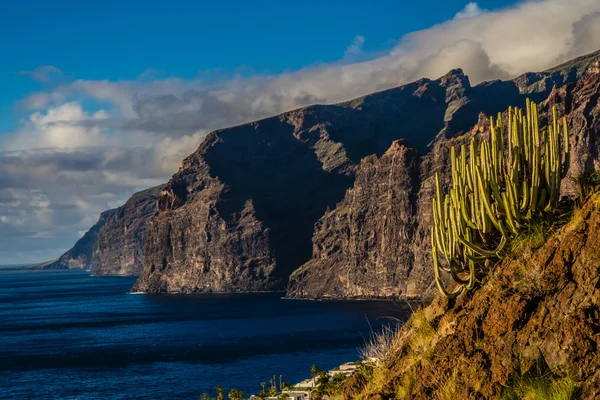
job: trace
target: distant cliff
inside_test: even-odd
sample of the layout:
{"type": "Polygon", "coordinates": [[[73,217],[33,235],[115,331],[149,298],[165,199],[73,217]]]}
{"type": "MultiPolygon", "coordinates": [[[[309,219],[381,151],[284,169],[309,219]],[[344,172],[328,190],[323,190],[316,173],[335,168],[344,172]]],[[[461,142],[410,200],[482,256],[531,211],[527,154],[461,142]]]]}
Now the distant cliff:
{"type": "Polygon", "coordinates": [[[147,231],[148,221],[156,212],[156,199],[164,185],[160,185],[135,194],[122,206],[109,216],[105,224],[98,232],[96,248],[93,254],[90,267],[95,275],[140,275],[143,268],[143,257],[147,231]]]}
{"type": "Polygon", "coordinates": [[[72,248],[56,259],[48,262],[29,266],[29,268],[56,269],[89,269],[91,265],[93,256],[97,248],[98,232],[104,227],[106,223],[118,210],[112,209],[101,213],[98,222],[87,231],[82,238],[78,240],[72,248]]]}
{"type": "Polygon", "coordinates": [[[33,268],[54,269],[89,269],[96,275],[139,275],[142,270],[142,261],[147,228],[147,221],[155,214],[157,197],[164,184],[135,194],[121,207],[103,212],[98,221],[72,248],[55,260],[32,266],[33,268]]]}

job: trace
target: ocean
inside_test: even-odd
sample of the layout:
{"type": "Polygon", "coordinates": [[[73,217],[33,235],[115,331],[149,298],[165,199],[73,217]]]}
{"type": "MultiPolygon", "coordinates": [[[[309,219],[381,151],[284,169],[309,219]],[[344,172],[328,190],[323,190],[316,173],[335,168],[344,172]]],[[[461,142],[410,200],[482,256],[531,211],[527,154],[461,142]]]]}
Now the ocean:
{"type": "Polygon", "coordinates": [[[260,392],[260,383],[283,374],[283,381],[295,383],[309,377],[312,363],[326,370],[358,358],[358,349],[371,332],[390,322],[389,317],[407,319],[409,312],[407,307],[394,302],[303,301],[281,299],[283,293],[181,295],[141,295],[128,293],[136,278],[129,277],[93,277],[86,271],[20,271],[0,269],[0,399],[198,399],[203,391],[213,393],[216,386],[235,387],[249,394],[260,392]]]}

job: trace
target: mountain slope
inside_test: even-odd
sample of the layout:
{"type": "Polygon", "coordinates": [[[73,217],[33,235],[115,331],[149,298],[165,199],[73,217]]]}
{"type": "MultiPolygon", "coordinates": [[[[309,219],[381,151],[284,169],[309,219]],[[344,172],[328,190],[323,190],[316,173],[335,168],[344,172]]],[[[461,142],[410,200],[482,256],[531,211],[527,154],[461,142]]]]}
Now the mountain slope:
{"type": "MultiPolygon", "coordinates": [[[[431,201],[434,191],[433,176],[439,171],[443,181],[450,179],[450,146],[468,144],[473,136],[488,134],[488,117],[483,113],[478,123],[470,132],[452,137],[438,137],[428,151],[411,159],[410,168],[387,157],[371,158],[360,165],[354,187],[347,191],[344,200],[317,222],[313,239],[313,258],[292,275],[288,287],[288,297],[321,298],[367,298],[390,297],[400,294],[410,296],[424,295],[434,287],[430,253],[431,201]]],[[[600,169],[600,106],[598,100],[600,96],[600,74],[586,74],[580,63],[572,62],[554,72],[578,79],[559,88],[553,86],[540,106],[541,113],[547,118],[547,112],[554,104],[558,104],[561,114],[567,115],[571,136],[571,167],[568,176],[563,180],[562,191],[565,195],[576,193],[572,178],[586,171],[600,169]]],[[[519,95],[519,100],[512,105],[521,105],[524,98],[532,95],[528,92],[519,95]]],[[[490,90],[483,85],[481,92],[490,90]]],[[[582,62],[589,64],[589,57],[582,62]]]]}
{"type": "Polygon", "coordinates": [[[430,179],[434,171],[447,171],[449,143],[466,139],[465,133],[478,123],[481,112],[493,115],[511,105],[523,106],[527,96],[548,96],[546,87],[536,83],[561,79],[561,84],[579,80],[593,57],[563,66],[556,71],[535,74],[509,82],[493,81],[472,87],[461,70],[455,70],[437,80],[426,79],[340,104],[311,106],[255,122],[210,133],[195,153],[185,159],[180,169],[172,178],[158,200],[158,213],[150,221],[143,272],[133,290],[148,292],[254,291],[284,289],[291,273],[300,267],[287,288],[291,297],[386,297],[401,294],[421,294],[431,287],[431,272],[428,252],[429,200],[433,187],[430,179]],[[385,153],[406,152],[397,163],[385,153]],[[401,210],[391,204],[397,199],[411,209],[401,210]],[[382,279],[380,289],[374,289],[373,277],[382,279]],[[393,147],[398,139],[407,151],[393,147]],[[343,208],[354,210],[349,219],[343,208]],[[405,217],[400,221],[391,214],[399,213],[405,217]],[[397,249],[389,244],[400,239],[397,249]],[[386,207],[381,203],[391,193],[386,207]],[[382,249],[388,249],[387,254],[375,254],[382,249]]]}
{"type": "Polygon", "coordinates": [[[98,232],[102,229],[109,219],[117,213],[118,209],[112,209],[101,213],[98,222],[87,231],[82,238],[78,240],[72,248],[54,260],[29,266],[29,268],[56,269],[87,269],[91,266],[93,255],[96,250],[98,238],[98,232]]]}
{"type": "Polygon", "coordinates": [[[600,393],[600,260],[600,194],[596,194],[579,210],[575,210],[572,219],[544,242],[523,237],[519,246],[491,270],[481,287],[452,301],[439,295],[428,308],[415,313],[399,332],[390,348],[367,379],[356,377],[348,382],[343,399],[468,399],[523,398],[569,398],[596,399],[600,393]],[[527,388],[539,392],[551,388],[562,393],[578,393],[577,397],[558,396],[546,397],[518,394],[527,388]]]}
{"type": "Polygon", "coordinates": [[[77,268],[90,270],[96,275],[139,275],[142,270],[142,260],[147,228],[147,221],[154,215],[156,199],[164,185],[160,185],[134,194],[123,206],[102,213],[97,223],[69,250],[55,260],[29,267],[32,268],[55,269],[70,269],[77,268]]]}
{"type": "Polygon", "coordinates": [[[291,272],[310,259],[314,225],[328,207],[333,208],[353,182],[356,170],[364,157],[384,154],[394,140],[402,138],[407,146],[421,152],[438,136],[452,135],[468,129],[476,122],[481,99],[491,91],[503,94],[499,103],[513,100],[520,95],[514,84],[495,83],[483,90],[471,87],[467,77],[458,69],[435,81],[424,79],[414,83],[337,105],[308,107],[263,120],[211,133],[196,152],[187,158],[168,184],[159,201],[159,211],[150,224],[143,272],[134,289],[147,292],[246,291],[283,289],[291,272]]]}

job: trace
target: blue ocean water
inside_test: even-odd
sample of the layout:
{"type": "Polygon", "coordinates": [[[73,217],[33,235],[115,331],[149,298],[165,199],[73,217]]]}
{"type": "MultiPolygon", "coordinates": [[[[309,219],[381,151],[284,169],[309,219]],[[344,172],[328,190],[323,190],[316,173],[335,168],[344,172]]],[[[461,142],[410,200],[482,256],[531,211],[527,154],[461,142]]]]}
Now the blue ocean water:
{"type": "Polygon", "coordinates": [[[93,277],[83,271],[13,271],[0,269],[0,399],[198,399],[203,391],[213,392],[216,385],[239,388],[249,394],[260,391],[260,382],[268,382],[273,375],[283,375],[283,380],[294,383],[309,377],[311,364],[327,369],[358,358],[357,349],[371,332],[390,320],[385,317],[407,318],[407,309],[391,302],[314,302],[281,299],[282,293],[183,296],[177,295],[137,295],[127,293],[136,279],[128,277],[93,277]]]}

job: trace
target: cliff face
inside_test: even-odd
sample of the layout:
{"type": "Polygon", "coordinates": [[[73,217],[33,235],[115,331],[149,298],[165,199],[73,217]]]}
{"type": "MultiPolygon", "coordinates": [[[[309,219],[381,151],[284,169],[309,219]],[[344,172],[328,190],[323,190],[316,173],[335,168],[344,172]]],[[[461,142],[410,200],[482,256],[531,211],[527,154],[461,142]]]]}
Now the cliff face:
{"type": "MultiPolygon", "coordinates": [[[[459,297],[453,303],[439,295],[428,308],[415,314],[400,331],[392,348],[375,368],[377,382],[356,377],[348,382],[344,398],[379,399],[398,398],[417,399],[447,398],[466,399],[490,399],[509,395],[510,391],[537,381],[542,390],[562,382],[563,391],[567,385],[578,391],[578,397],[550,397],[592,399],[600,395],[600,243],[600,194],[596,194],[580,210],[576,210],[571,220],[544,243],[535,245],[525,239],[522,245],[494,267],[480,288],[459,297]]],[[[521,395],[501,398],[541,398],[521,395]]]]}
{"type": "MultiPolygon", "coordinates": [[[[467,144],[474,135],[488,135],[488,118],[482,113],[479,121],[469,133],[452,136],[438,136],[428,150],[412,157],[408,166],[394,163],[388,155],[368,158],[359,167],[354,185],[335,209],[326,213],[316,225],[313,240],[313,258],[292,274],[288,287],[288,296],[304,298],[367,298],[390,297],[400,294],[410,296],[425,295],[434,291],[429,230],[432,224],[431,203],[435,188],[433,178],[436,172],[440,173],[443,182],[450,179],[450,146],[467,144]]],[[[570,63],[567,71],[558,70],[550,73],[528,74],[533,86],[537,79],[554,79],[568,82],[569,76],[576,77],[575,81],[559,88],[553,87],[540,107],[544,120],[553,104],[558,104],[561,114],[567,116],[570,129],[571,163],[569,174],[562,182],[562,193],[569,196],[578,192],[572,180],[585,171],[600,169],[600,104],[600,74],[594,73],[587,74],[579,65],[570,63]]],[[[515,80],[522,90],[528,88],[513,104],[520,105],[524,97],[531,97],[531,87],[523,84],[524,77],[515,80]]],[[[476,89],[489,95],[490,83],[476,89]]],[[[488,105],[476,109],[487,109],[487,115],[492,107],[488,105]]],[[[505,109],[505,105],[499,104],[499,111],[505,109]]],[[[390,154],[396,151],[393,145],[390,154]]]]}
{"type": "MultiPolygon", "coordinates": [[[[143,272],[133,290],[148,292],[254,291],[283,289],[293,271],[287,294],[292,297],[368,298],[423,294],[431,288],[432,276],[429,251],[430,199],[433,192],[433,174],[438,171],[447,179],[449,163],[449,146],[467,141],[476,132],[485,131],[485,116],[480,120],[481,114],[494,115],[511,105],[524,106],[525,98],[560,97],[560,90],[547,89],[541,82],[565,85],[581,82],[592,56],[547,72],[527,75],[508,82],[494,81],[472,87],[462,71],[455,70],[435,81],[427,79],[337,105],[308,107],[263,120],[211,133],[195,153],[186,159],[158,198],[158,212],[149,224],[143,272]]],[[[595,131],[580,131],[577,124],[573,145],[582,151],[595,144],[595,131]]],[[[584,100],[566,99],[566,103],[581,104],[584,100]]]]}
{"type": "Polygon", "coordinates": [[[31,266],[32,268],[55,269],[89,269],[92,263],[92,259],[97,247],[98,235],[99,231],[106,225],[107,221],[116,214],[117,210],[114,209],[103,212],[100,216],[98,222],[87,231],[82,238],[77,241],[73,247],[58,258],[48,262],[31,266]]]}
{"type": "Polygon", "coordinates": [[[122,206],[117,209],[107,218],[106,222],[97,235],[97,241],[90,264],[90,268],[95,275],[140,275],[143,267],[143,259],[148,220],[156,213],[156,199],[164,184],[135,194],[122,206]]]}
{"type": "Polygon", "coordinates": [[[98,222],[68,251],[55,260],[31,267],[49,269],[69,269],[78,268],[91,270],[96,275],[139,275],[142,270],[142,260],[147,228],[147,222],[154,214],[156,210],[156,196],[164,186],[158,186],[135,194],[121,207],[103,212],[100,217],[98,222]]]}
{"type": "Polygon", "coordinates": [[[316,224],[313,239],[313,258],[292,274],[289,295],[295,297],[341,297],[350,298],[398,296],[406,291],[413,261],[412,241],[417,223],[416,215],[420,157],[416,151],[407,147],[400,142],[394,142],[387,152],[379,158],[375,155],[364,158],[358,167],[353,188],[348,190],[343,200],[332,210],[327,212],[316,224]]]}
{"type": "MultiPolygon", "coordinates": [[[[405,196],[403,205],[414,206],[415,164],[412,160],[438,136],[445,137],[467,130],[476,122],[481,107],[498,111],[520,96],[514,83],[497,82],[473,89],[462,71],[456,70],[435,81],[424,79],[414,83],[337,105],[308,107],[256,122],[211,133],[196,152],[187,158],[160,195],[158,214],[150,222],[143,273],[133,289],[147,292],[250,291],[284,289],[290,273],[311,258],[311,240],[315,224],[327,209],[333,209],[354,182],[356,171],[372,165],[372,172],[360,172],[364,179],[375,179],[394,186],[399,178],[406,187],[382,189],[372,193],[383,198],[391,189],[395,196],[405,196]],[[391,164],[398,163],[398,167],[376,166],[379,155],[391,164]],[[401,138],[406,150],[390,149],[391,143],[401,138]],[[484,98],[492,92],[503,95],[486,102],[484,98]],[[403,195],[404,189],[413,194],[403,195]]],[[[398,271],[378,272],[390,279],[380,296],[398,292],[391,287],[409,272],[401,266],[398,271]]],[[[384,240],[407,239],[404,252],[408,252],[410,223],[405,224],[406,232],[394,232],[390,219],[384,240]]],[[[377,261],[380,265],[405,258],[398,251],[377,261]]],[[[368,259],[361,249],[355,248],[355,257],[368,259]]],[[[400,215],[410,216],[413,211],[406,209],[400,215]]]]}

